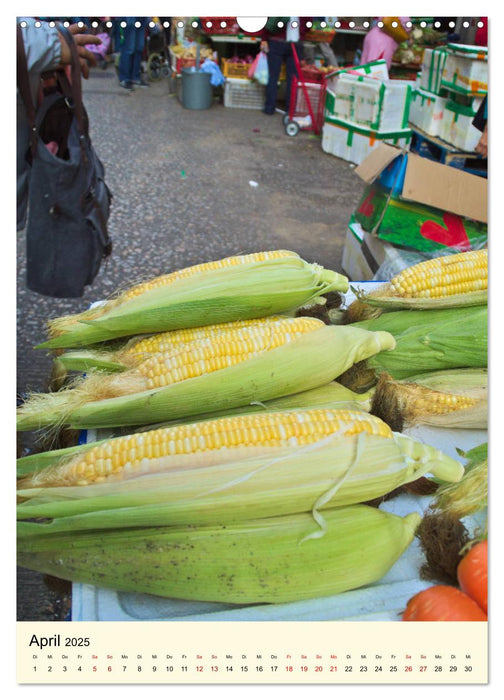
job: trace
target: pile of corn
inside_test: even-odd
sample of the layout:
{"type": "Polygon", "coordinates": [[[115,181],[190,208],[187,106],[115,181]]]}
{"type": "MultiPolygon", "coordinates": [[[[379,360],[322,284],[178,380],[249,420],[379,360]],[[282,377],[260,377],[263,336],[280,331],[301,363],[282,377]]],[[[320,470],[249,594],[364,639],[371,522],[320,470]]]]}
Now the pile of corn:
{"type": "MultiPolygon", "coordinates": [[[[365,504],[427,474],[446,484],[461,480],[464,466],[436,449],[400,434],[374,412],[377,377],[395,363],[412,374],[460,366],[426,359],[415,373],[394,317],[403,311],[385,311],[372,321],[328,326],[316,318],[299,315],[299,309],[320,301],[326,293],[348,291],[348,279],[283,250],[234,257],[181,270],[135,286],[84,313],[53,320],[48,324],[49,338],[39,347],[55,349],[63,371],[86,371],[58,392],[32,395],[18,410],[18,430],[54,429],[63,426],[82,428],[113,428],[120,433],[89,444],[32,455],[18,460],[18,555],[20,565],[71,580],[170,597],[238,603],[279,602],[329,595],[369,584],[383,576],[411,543],[422,516],[413,512],[404,519],[365,504]],[[366,392],[343,385],[348,373],[362,366],[373,375],[366,392]]],[[[425,310],[408,311],[412,336],[416,324],[422,326],[423,338],[437,331],[456,332],[459,306],[434,312],[454,315],[438,326],[425,310]]],[[[463,312],[480,311],[463,329],[467,337],[478,332],[486,305],[466,306],[463,312]]],[[[451,342],[436,338],[435,357],[454,353],[461,335],[451,342]]],[[[482,367],[483,343],[470,342],[466,351],[479,357],[461,366],[482,367]]]]}
{"type": "Polygon", "coordinates": [[[488,255],[486,249],[439,257],[407,268],[388,283],[367,294],[360,294],[344,315],[343,322],[351,327],[392,333],[397,343],[390,353],[379,353],[352,367],[337,379],[354,391],[373,390],[373,404],[371,410],[397,429],[418,423],[455,427],[486,428],[488,404],[488,255]]]}

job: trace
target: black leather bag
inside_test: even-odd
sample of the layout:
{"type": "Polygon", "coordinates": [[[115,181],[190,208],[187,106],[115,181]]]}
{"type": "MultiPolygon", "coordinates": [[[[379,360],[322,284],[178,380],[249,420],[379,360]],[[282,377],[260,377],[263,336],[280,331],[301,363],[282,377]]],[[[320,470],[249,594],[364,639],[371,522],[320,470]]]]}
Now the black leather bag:
{"type": "Polygon", "coordinates": [[[81,78],[78,54],[71,33],[63,27],[58,27],[69,45],[72,53],[71,82],[64,71],[53,71],[47,88],[48,76],[44,75],[46,87],[41,103],[35,111],[29,88],[26,58],[21,32],[18,26],[18,86],[31,127],[31,141],[27,158],[30,165],[28,183],[28,210],[26,230],[27,274],[26,282],[29,289],[44,295],[61,298],[74,298],[82,296],[86,286],[93,282],[104,260],[110,255],[112,246],[107,227],[112,195],[104,180],[105,173],[103,165],[96,154],[90,139],[88,117],[82,102],[81,78]]]}

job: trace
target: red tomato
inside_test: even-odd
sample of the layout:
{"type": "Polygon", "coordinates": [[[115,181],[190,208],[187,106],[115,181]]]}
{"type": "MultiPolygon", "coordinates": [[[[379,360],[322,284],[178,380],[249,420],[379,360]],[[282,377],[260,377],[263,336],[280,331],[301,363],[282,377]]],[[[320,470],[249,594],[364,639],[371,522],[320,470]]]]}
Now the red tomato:
{"type": "Polygon", "coordinates": [[[402,617],[402,621],[487,621],[487,616],[474,600],[456,587],[444,585],[435,585],[420,592],[410,599],[402,617]]]}
{"type": "Polygon", "coordinates": [[[488,554],[487,539],[478,543],[471,548],[458,565],[457,572],[457,577],[461,590],[468,594],[487,614],[488,582],[488,554]]]}

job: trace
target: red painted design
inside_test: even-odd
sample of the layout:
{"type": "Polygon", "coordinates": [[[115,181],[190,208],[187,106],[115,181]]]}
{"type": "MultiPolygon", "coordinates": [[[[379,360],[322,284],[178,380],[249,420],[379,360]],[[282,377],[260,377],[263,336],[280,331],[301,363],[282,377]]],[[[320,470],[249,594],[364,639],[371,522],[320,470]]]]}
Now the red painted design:
{"type": "Polygon", "coordinates": [[[362,202],[358,209],[358,213],[362,214],[365,217],[371,217],[374,212],[373,196],[374,198],[375,191],[373,188],[369,193],[367,197],[362,202]]]}
{"type": "Polygon", "coordinates": [[[469,250],[471,247],[464,225],[463,219],[459,216],[451,213],[445,212],[443,215],[444,227],[438,223],[430,220],[423,222],[420,229],[420,233],[423,237],[448,247],[453,247],[462,250],[469,250]]]}

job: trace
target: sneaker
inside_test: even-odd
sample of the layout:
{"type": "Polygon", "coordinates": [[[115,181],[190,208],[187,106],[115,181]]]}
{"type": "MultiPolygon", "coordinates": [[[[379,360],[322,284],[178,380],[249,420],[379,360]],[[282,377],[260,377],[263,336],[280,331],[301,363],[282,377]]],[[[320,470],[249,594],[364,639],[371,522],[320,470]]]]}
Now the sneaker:
{"type": "Polygon", "coordinates": [[[122,80],[124,81],[119,81],[119,85],[120,87],[129,91],[133,91],[134,89],[131,83],[128,81],[122,80]]]}
{"type": "Polygon", "coordinates": [[[141,80],[132,81],[132,84],[141,87],[150,87],[149,83],[147,82],[142,78],[139,79],[141,80]]]}

